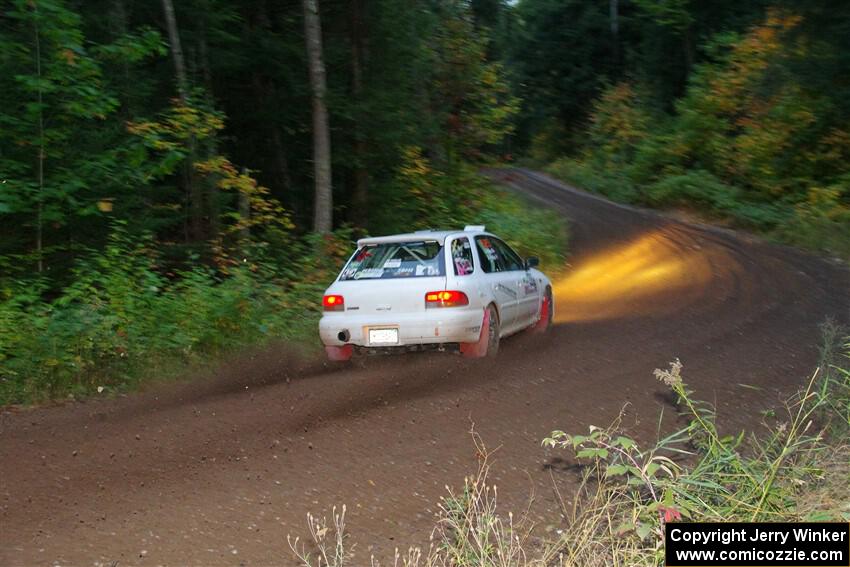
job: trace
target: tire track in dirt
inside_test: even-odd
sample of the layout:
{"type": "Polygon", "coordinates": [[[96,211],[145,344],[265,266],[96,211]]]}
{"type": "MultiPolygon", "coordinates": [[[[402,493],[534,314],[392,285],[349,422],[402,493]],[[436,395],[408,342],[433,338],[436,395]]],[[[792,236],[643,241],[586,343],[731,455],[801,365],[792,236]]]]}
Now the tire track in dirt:
{"type": "Polygon", "coordinates": [[[556,284],[558,325],[545,338],[518,336],[507,340],[498,360],[475,363],[453,356],[419,355],[370,360],[364,365],[332,368],[277,346],[245,355],[186,384],[155,388],[138,395],[0,414],[0,565],[91,565],[118,560],[120,565],[291,565],[285,535],[305,535],[307,511],[327,515],[333,505],[347,504],[356,564],[367,564],[371,552],[387,558],[394,548],[426,543],[443,485],[457,486],[477,465],[469,430],[472,423],[489,447],[498,447],[492,472],[504,509],[524,510],[532,492],[531,516],[543,529],[558,519],[558,504],[552,492],[553,478],[567,495],[577,475],[569,456],[540,448],[540,440],[554,428],[583,432],[589,424],[609,424],[628,403],[622,423],[637,438],[653,440],[660,410],[671,416],[669,395],[650,373],[676,356],[684,361],[686,379],[701,398],[715,401],[726,427],[758,426],[760,410],[771,407],[796,389],[816,363],[819,324],[829,315],[847,321],[850,280],[846,270],[797,251],[719,229],[688,224],[654,213],[613,204],[528,170],[496,170],[488,175],[566,215],[572,221],[571,266],[556,284]]]}

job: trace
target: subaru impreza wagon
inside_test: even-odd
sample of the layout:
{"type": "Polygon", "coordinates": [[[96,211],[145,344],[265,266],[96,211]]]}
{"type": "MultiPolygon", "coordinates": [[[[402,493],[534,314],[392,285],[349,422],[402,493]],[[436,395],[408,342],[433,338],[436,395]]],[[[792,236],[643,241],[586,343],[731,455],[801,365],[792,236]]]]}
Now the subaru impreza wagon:
{"type": "Polygon", "coordinates": [[[323,315],[319,324],[320,336],[330,361],[346,361],[355,353],[390,353],[417,350],[453,350],[469,357],[493,356],[498,352],[500,340],[522,330],[544,331],[551,325],[554,309],[551,281],[535,267],[540,263],[536,257],[522,258],[500,238],[486,231],[484,226],[467,226],[461,231],[419,231],[412,233],[359,239],[356,250],[323,297],[323,315]]]}

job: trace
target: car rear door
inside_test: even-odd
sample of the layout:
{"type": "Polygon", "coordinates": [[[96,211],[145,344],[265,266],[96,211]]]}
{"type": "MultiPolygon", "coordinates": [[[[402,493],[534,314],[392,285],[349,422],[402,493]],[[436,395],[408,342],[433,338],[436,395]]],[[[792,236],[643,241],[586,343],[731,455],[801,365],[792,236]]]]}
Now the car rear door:
{"type": "Polygon", "coordinates": [[[476,249],[482,271],[481,278],[482,285],[488,287],[496,302],[500,315],[500,323],[503,333],[513,331],[517,324],[518,294],[518,283],[517,272],[509,270],[509,266],[496,244],[494,237],[484,234],[475,237],[476,249]]]}
{"type": "Polygon", "coordinates": [[[504,242],[498,239],[493,239],[495,245],[505,259],[505,263],[510,271],[516,274],[517,288],[517,324],[522,327],[529,326],[537,315],[541,298],[537,283],[529,271],[525,269],[524,262],[518,254],[504,242]]]}

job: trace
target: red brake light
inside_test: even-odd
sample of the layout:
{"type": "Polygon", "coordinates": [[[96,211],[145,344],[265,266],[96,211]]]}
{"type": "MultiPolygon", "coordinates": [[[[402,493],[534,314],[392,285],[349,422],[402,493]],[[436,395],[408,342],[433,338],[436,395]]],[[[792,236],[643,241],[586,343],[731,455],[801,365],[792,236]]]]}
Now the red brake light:
{"type": "Polygon", "coordinates": [[[324,311],[344,311],[344,300],[343,296],[339,295],[325,295],[322,300],[324,311]]]}
{"type": "Polygon", "coordinates": [[[468,298],[466,294],[460,291],[446,291],[435,291],[426,293],[425,298],[426,308],[439,307],[447,307],[464,306],[469,304],[468,298]]]}

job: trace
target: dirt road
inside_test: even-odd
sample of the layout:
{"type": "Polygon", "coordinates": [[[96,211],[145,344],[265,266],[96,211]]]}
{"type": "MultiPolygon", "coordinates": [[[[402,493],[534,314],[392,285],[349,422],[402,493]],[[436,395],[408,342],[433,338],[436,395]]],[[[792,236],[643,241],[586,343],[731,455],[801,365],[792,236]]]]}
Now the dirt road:
{"type": "Polygon", "coordinates": [[[568,455],[542,449],[539,442],[554,428],[580,432],[591,424],[608,425],[627,403],[624,425],[637,438],[653,440],[660,410],[673,420],[669,395],[650,373],[679,356],[686,378],[701,398],[714,401],[727,427],[757,426],[761,410],[774,405],[797,387],[816,363],[820,323],[828,316],[847,319],[850,278],[845,270],[800,252],[622,207],[568,188],[532,171],[513,170],[490,173],[572,220],[571,266],[556,284],[557,326],[543,340],[522,336],[506,340],[497,361],[474,365],[458,357],[424,355],[374,360],[364,368],[331,369],[275,348],[236,360],[207,380],[120,398],[0,414],[0,565],[179,565],[291,565],[285,536],[306,534],[306,513],[328,514],[333,505],[348,505],[348,526],[358,565],[367,565],[370,553],[387,558],[394,548],[426,543],[439,497],[476,469],[476,456],[469,432],[471,423],[489,447],[497,448],[491,481],[498,483],[502,509],[523,510],[532,492],[531,515],[542,531],[559,520],[553,482],[568,489],[576,477],[568,455]]]}

